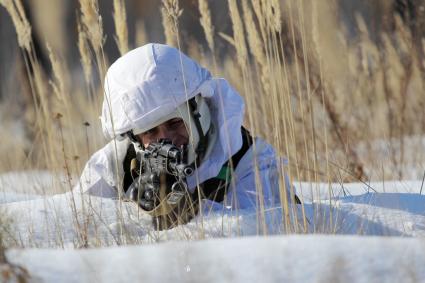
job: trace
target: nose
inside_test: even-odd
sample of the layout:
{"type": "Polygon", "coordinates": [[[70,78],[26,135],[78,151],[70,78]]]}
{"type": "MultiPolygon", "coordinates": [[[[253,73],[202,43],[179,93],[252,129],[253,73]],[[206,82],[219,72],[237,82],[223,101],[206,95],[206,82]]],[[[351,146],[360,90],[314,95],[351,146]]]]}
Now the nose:
{"type": "Polygon", "coordinates": [[[175,136],[175,131],[172,127],[168,127],[168,126],[169,125],[166,124],[158,126],[158,130],[156,138],[157,140],[162,139],[167,139],[172,141],[175,136]]]}

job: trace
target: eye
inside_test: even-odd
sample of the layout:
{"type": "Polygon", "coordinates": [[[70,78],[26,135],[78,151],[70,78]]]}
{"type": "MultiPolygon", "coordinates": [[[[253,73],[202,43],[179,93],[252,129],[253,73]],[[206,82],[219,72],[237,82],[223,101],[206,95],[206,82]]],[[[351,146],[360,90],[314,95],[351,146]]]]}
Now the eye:
{"type": "Polygon", "coordinates": [[[157,127],[155,127],[147,131],[142,134],[143,136],[147,136],[155,134],[157,131],[157,127]]]}
{"type": "Polygon", "coordinates": [[[176,118],[177,119],[173,119],[169,121],[169,125],[172,127],[175,127],[176,128],[181,126],[185,124],[184,123],[182,119],[176,118]]]}

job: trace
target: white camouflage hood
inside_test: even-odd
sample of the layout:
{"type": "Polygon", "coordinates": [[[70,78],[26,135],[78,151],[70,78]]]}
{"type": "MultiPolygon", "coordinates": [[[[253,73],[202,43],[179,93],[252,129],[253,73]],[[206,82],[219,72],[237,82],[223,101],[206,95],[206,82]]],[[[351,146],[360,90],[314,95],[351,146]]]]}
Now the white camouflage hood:
{"type": "MultiPolygon", "coordinates": [[[[190,188],[194,189],[198,179],[199,183],[216,176],[225,162],[242,147],[242,141],[240,129],[242,124],[244,109],[244,103],[241,97],[229,84],[226,80],[212,78],[210,72],[202,67],[175,48],[160,44],[148,44],[131,51],[120,58],[109,68],[105,78],[105,92],[101,120],[104,134],[107,138],[112,139],[134,128],[142,128],[171,113],[180,105],[199,93],[206,99],[210,109],[212,121],[217,132],[216,142],[207,158],[203,160],[196,173],[187,180],[190,188]]],[[[117,161],[122,165],[122,160],[117,161]]]]}
{"type": "Polygon", "coordinates": [[[159,44],[148,44],[131,51],[120,58],[109,68],[105,78],[105,93],[101,118],[104,135],[109,139],[135,128],[145,128],[145,126],[174,111],[178,106],[199,93],[201,85],[211,79],[211,75],[209,71],[201,67],[195,62],[174,48],[159,44]]]}

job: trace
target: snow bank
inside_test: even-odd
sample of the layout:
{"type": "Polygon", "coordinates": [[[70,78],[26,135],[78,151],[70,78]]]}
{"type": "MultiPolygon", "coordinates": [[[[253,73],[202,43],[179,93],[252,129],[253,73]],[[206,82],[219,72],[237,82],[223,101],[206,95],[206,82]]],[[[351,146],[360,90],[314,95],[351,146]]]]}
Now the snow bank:
{"type": "Polygon", "coordinates": [[[418,194],[422,191],[423,195],[425,195],[425,188],[422,188],[422,181],[385,181],[387,182],[351,183],[330,183],[332,184],[324,183],[318,183],[296,182],[294,184],[298,193],[304,198],[304,201],[311,202],[315,200],[327,200],[330,196],[335,199],[348,196],[355,196],[370,193],[390,193],[413,194],[418,194]]]}
{"type": "Polygon", "coordinates": [[[425,241],[418,239],[377,237],[331,236],[295,236],[251,237],[235,239],[220,239],[192,242],[173,242],[151,245],[82,250],[9,250],[6,257],[13,263],[27,269],[33,280],[49,283],[64,282],[313,282],[425,282],[425,253],[425,241]]]}
{"type": "MultiPolygon", "coordinates": [[[[208,215],[198,216],[189,223],[166,231],[158,231],[154,230],[151,217],[141,212],[133,202],[121,202],[117,200],[76,194],[67,193],[28,201],[16,202],[9,202],[0,206],[5,216],[10,217],[11,224],[4,238],[10,245],[24,247],[57,247],[72,248],[84,246],[104,246],[126,244],[137,244],[159,242],[173,240],[192,240],[209,238],[255,235],[260,229],[255,212],[248,210],[213,212],[208,215]]],[[[270,209],[264,213],[269,227],[269,232],[281,233],[280,208],[270,209]]]]}
{"type": "MultiPolygon", "coordinates": [[[[196,218],[189,223],[167,231],[154,231],[150,216],[142,213],[134,203],[70,193],[41,197],[26,201],[11,201],[20,197],[9,193],[0,208],[3,216],[9,219],[10,224],[7,228],[5,239],[10,246],[29,247],[59,247],[72,248],[85,246],[94,247],[127,244],[141,244],[173,240],[193,240],[209,238],[258,235],[263,230],[263,224],[258,222],[258,217],[264,216],[267,234],[283,234],[285,230],[281,222],[282,213],[280,208],[268,208],[263,215],[259,215],[254,211],[245,210],[216,212],[196,218]]],[[[425,236],[425,196],[412,193],[391,193],[367,192],[358,184],[347,186],[345,196],[337,193],[340,188],[335,187],[333,199],[326,198],[327,192],[316,191],[322,198],[311,197],[307,190],[303,190],[304,208],[309,233],[397,236],[425,236]]],[[[300,222],[297,231],[302,231],[304,223],[300,222]]],[[[387,185],[396,191],[397,183],[387,185]]],[[[326,188],[319,184],[319,188],[326,188]]],[[[301,209],[297,212],[301,216],[301,209]]]]}
{"type": "MultiPolygon", "coordinates": [[[[0,192],[1,234],[8,247],[64,248],[60,249],[13,249],[7,251],[7,257],[10,262],[26,269],[35,282],[129,282],[133,280],[147,282],[181,281],[208,282],[304,282],[319,281],[388,282],[425,281],[425,248],[425,196],[419,194],[421,181],[360,184],[331,184],[329,193],[329,184],[296,183],[298,194],[303,199],[308,231],[317,235],[301,236],[238,237],[257,235],[262,227],[257,214],[253,211],[225,211],[196,218],[189,223],[166,231],[157,231],[153,229],[150,216],[142,213],[135,204],[111,199],[81,195],[77,192],[54,195],[23,194],[21,189],[0,192]],[[404,236],[417,238],[396,237],[323,236],[329,234],[404,236]],[[75,250],[81,247],[103,247],[99,249],[75,250]]],[[[271,208],[263,212],[268,234],[283,234],[280,208],[271,208]]],[[[21,179],[26,175],[8,174],[9,181],[21,179]]],[[[40,180],[50,182],[52,176],[40,174],[40,180]]]]}

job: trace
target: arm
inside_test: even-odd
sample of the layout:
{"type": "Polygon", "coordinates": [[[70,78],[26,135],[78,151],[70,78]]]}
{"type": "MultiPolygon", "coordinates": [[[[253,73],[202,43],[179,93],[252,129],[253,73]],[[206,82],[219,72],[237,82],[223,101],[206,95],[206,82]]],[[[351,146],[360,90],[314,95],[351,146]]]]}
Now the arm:
{"type": "Polygon", "coordinates": [[[102,148],[92,155],[86,164],[80,177],[79,182],[74,188],[74,191],[78,193],[87,194],[100,197],[110,198],[114,198],[118,197],[117,187],[118,187],[124,175],[122,165],[129,143],[127,140],[121,141],[116,141],[112,140],[102,148]]]}

